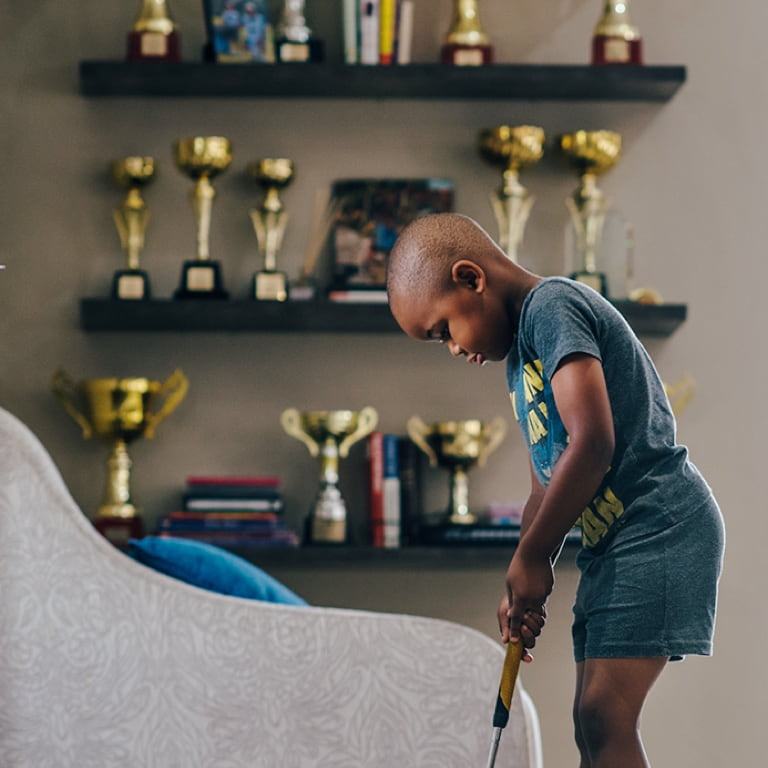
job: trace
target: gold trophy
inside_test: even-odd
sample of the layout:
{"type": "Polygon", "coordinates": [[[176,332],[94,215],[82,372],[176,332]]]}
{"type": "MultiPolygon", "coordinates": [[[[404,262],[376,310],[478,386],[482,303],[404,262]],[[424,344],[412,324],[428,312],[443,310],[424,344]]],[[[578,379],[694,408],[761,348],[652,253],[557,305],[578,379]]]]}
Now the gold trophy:
{"type": "Polygon", "coordinates": [[[210,180],[228,168],[232,160],[232,149],[229,140],[221,137],[195,137],[180,140],[174,144],[175,163],[180,170],[196,182],[191,195],[197,228],[197,259],[184,261],[181,284],[174,298],[210,298],[227,299],[229,294],[224,290],[220,262],[210,260],[209,241],[212,208],[215,192],[210,180]]]}
{"type": "Polygon", "coordinates": [[[188,380],[180,370],[176,370],[165,382],[153,381],[146,378],[114,378],[90,379],[76,383],[61,369],[53,374],[51,387],[67,412],[81,426],[83,438],[87,439],[95,434],[111,446],[107,464],[107,479],[102,502],[93,520],[94,526],[116,546],[125,546],[129,538],[140,538],[143,534],[143,526],[139,511],[133,502],[130,489],[131,461],[126,446],[139,437],[153,438],[156,427],[175,409],[185,396],[188,388],[188,380]],[[165,398],[161,406],[155,410],[157,398],[165,398]]]}
{"type": "Polygon", "coordinates": [[[373,407],[367,406],[358,412],[347,410],[325,411],[300,411],[294,408],[285,410],[281,416],[281,423],[287,434],[303,442],[313,457],[321,456],[320,488],[306,521],[305,539],[308,543],[331,544],[345,544],[348,537],[346,504],[338,488],[339,470],[339,459],[347,456],[351,446],[372,432],[378,423],[378,414],[373,407]]]}
{"type": "Polygon", "coordinates": [[[579,176],[580,184],[572,196],[566,199],[575,236],[576,250],[579,266],[569,277],[586,284],[604,295],[609,295],[605,272],[599,269],[598,252],[601,245],[606,216],[611,207],[603,192],[597,187],[597,177],[609,171],[618,162],[621,152],[621,136],[617,133],[605,130],[591,131],[580,131],[562,135],[559,140],[560,149],[571,166],[579,176]]]}
{"type": "Polygon", "coordinates": [[[122,246],[127,256],[128,268],[114,272],[112,294],[113,299],[138,300],[150,298],[150,286],[148,273],[140,268],[140,255],[144,245],[145,230],[149,219],[149,213],[141,195],[141,188],[147,185],[153,180],[155,172],[155,163],[153,158],[132,156],[116,160],[111,164],[112,179],[120,186],[129,190],[120,207],[114,210],[113,215],[119,234],[122,246]]]}
{"type": "Polygon", "coordinates": [[[283,8],[277,32],[276,49],[276,54],[278,62],[296,62],[321,61],[323,57],[323,47],[322,42],[312,37],[311,29],[307,26],[304,14],[305,0],[283,0],[283,8]]]}
{"type": "Polygon", "coordinates": [[[127,50],[126,57],[127,61],[177,61],[181,60],[180,39],[178,30],[169,13],[166,0],[142,0],[139,14],[127,39],[127,50]]]}
{"type": "Polygon", "coordinates": [[[506,435],[507,423],[502,417],[497,417],[489,424],[476,420],[438,422],[426,425],[419,416],[412,416],[407,423],[407,432],[412,441],[428,456],[431,467],[440,465],[450,470],[450,491],[449,504],[445,514],[446,522],[461,525],[474,524],[479,518],[470,510],[468,472],[473,465],[483,466],[487,458],[498,446],[506,435]]]}
{"type": "Polygon", "coordinates": [[[602,13],[593,33],[591,61],[592,65],[621,64],[642,65],[643,61],[642,50],[642,39],[638,28],[633,24],[630,13],[629,0],[604,0],[602,13]]]}
{"type": "Polygon", "coordinates": [[[535,198],[519,181],[520,169],[537,164],[543,155],[545,136],[543,128],[528,125],[512,126],[504,125],[481,131],[478,144],[481,156],[490,163],[502,167],[502,185],[497,191],[489,196],[499,229],[499,244],[513,262],[518,263],[518,252],[523,240],[524,229],[535,198]]]}
{"type": "Polygon", "coordinates": [[[478,66],[491,64],[493,60],[493,50],[487,35],[480,26],[478,7],[478,0],[453,0],[453,15],[452,22],[441,49],[441,60],[443,64],[466,66],[478,66]]]}
{"type": "Polygon", "coordinates": [[[277,270],[277,256],[280,249],[288,217],[278,191],[290,184],[294,174],[294,165],[291,160],[283,158],[265,158],[255,162],[248,167],[248,173],[266,192],[259,208],[249,211],[257,239],[260,256],[263,260],[264,268],[255,274],[253,284],[253,297],[262,300],[285,301],[288,297],[288,280],[286,274],[277,270]]]}

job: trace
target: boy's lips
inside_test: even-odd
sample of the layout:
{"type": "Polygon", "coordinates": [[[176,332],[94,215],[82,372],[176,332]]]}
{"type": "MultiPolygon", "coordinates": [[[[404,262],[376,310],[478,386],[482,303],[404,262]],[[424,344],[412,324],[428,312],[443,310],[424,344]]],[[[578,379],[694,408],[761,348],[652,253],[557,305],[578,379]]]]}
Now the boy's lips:
{"type": "Polygon", "coordinates": [[[468,363],[473,363],[482,366],[485,362],[484,356],[476,352],[471,354],[467,355],[466,359],[468,363]]]}

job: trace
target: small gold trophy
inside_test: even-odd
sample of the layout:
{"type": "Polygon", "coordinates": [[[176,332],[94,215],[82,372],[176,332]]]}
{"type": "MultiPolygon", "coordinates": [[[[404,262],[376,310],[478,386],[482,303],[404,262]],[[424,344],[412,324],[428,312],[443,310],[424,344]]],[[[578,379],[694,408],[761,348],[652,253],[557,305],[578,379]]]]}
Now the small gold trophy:
{"type": "Polygon", "coordinates": [[[339,470],[339,459],[347,456],[351,446],[372,432],[378,423],[378,414],[373,407],[368,406],[358,412],[347,410],[325,411],[300,411],[294,408],[285,410],[281,416],[281,423],[286,433],[304,443],[313,457],[321,456],[320,488],[306,521],[306,542],[316,544],[345,544],[348,537],[346,504],[338,488],[339,470]]]}
{"type": "Polygon", "coordinates": [[[149,219],[149,213],[141,195],[141,188],[147,185],[153,180],[155,172],[155,163],[153,158],[132,156],[116,160],[111,164],[112,177],[118,185],[129,190],[121,206],[113,211],[113,217],[119,233],[122,246],[127,255],[127,269],[117,270],[113,275],[112,298],[123,300],[138,300],[150,298],[150,286],[148,273],[140,268],[140,255],[144,245],[145,230],[149,219]]]}
{"type": "Polygon", "coordinates": [[[613,168],[621,156],[621,136],[617,133],[605,130],[591,131],[581,131],[562,135],[559,140],[560,149],[571,166],[579,176],[580,184],[572,196],[566,199],[575,236],[576,248],[580,266],[570,277],[586,284],[604,295],[609,295],[605,272],[598,269],[598,250],[601,244],[606,216],[610,208],[604,193],[597,187],[597,177],[613,168]]]}
{"type": "Polygon", "coordinates": [[[630,13],[629,0],[604,0],[601,16],[593,32],[591,61],[592,65],[621,64],[642,65],[642,39],[638,28],[633,24],[630,13]]]}
{"type": "Polygon", "coordinates": [[[184,261],[181,283],[174,298],[208,298],[227,299],[229,293],[224,289],[220,262],[210,260],[209,244],[212,204],[216,193],[211,183],[213,178],[227,169],[232,161],[231,143],[223,137],[195,137],[180,140],[174,144],[175,163],[180,170],[196,182],[191,195],[197,230],[197,255],[195,260],[184,261]]]}
{"type": "Polygon", "coordinates": [[[537,164],[543,155],[545,136],[543,128],[528,125],[512,126],[503,125],[481,131],[478,144],[481,156],[492,164],[502,167],[502,186],[490,198],[499,229],[499,244],[513,262],[518,263],[518,252],[523,240],[524,230],[535,197],[519,182],[520,169],[537,164]]]}
{"type": "Polygon", "coordinates": [[[176,371],[163,383],[145,378],[116,378],[90,379],[76,383],[61,369],[53,375],[51,387],[67,412],[81,427],[83,437],[87,439],[95,434],[111,446],[107,464],[107,479],[102,502],[93,520],[94,526],[117,547],[125,546],[129,538],[140,538],[143,534],[143,526],[139,511],[133,502],[130,489],[131,461],[126,446],[139,437],[153,438],[157,425],[174,410],[183,399],[188,389],[188,380],[180,370],[176,371]],[[165,397],[162,406],[155,410],[155,402],[158,397],[165,397]]]}
{"type": "Polygon", "coordinates": [[[294,174],[294,165],[291,160],[283,158],[265,158],[255,162],[248,167],[248,173],[266,192],[259,208],[249,211],[257,239],[260,256],[263,260],[264,268],[255,274],[253,285],[253,295],[255,299],[266,300],[285,301],[288,297],[288,280],[286,274],[277,270],[277,256],[280,249],[288,217],[278,191],[290,184],[294,174]]]}
{"type": "Polygon", "coordinates": [[[470,510],[468,472],[473,465],[483,466],[487,458],[498,446],[506,435],[507,423],[502,417],[497,417],[489,425],[477,420],[437,422],[427,426],[419,416],[412,416],[407,423],[407,431],[410,438],[429,458],[430,466],[435,467],[439,465],[448,468],[450,472],[450,491],[449,504],[445,514],[446,522],[460,525],[473,524],[478,521],[477,515],[470,510]]]}
{"type": "Polygon", "coordinates": [[[305,0],[283,0],[283,9],[277,31],[276,54],[278,62],[296,62],[321,61],[323,57],[323,47],[321,41],[314,38],[304,16],[305,0]]]}
{"type": "Polygon", "coordinates": [[[443,64],[466,66],[478,66],[491,64],[493,60],[493,50],[487,34],[483,31],[480,25],[478,6],[478,0],[453,0],[453,17],[452,22],[441,49],[441,60],[443,64]]]}
{"type": "Polygon", "coordinates": [[[127,61],[179,61],[181,57],[180,37],[176,24],[171,19],[166,0],[142,0],[140,11],[131,31],[127,38],[127,50],[126,57],[127,61]]]}

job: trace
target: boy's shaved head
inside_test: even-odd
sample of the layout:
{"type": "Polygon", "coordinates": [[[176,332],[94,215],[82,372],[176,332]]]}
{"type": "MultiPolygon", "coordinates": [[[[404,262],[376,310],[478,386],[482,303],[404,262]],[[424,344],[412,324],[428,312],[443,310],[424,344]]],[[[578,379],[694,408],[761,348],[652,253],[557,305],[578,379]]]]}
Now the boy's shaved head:
{"type": "Polygon", "coordinates": [[[449,289],[451,285],[451,265],[463,258],[469,258],[482,264],[499,250],[489,235],[472,219],[456,213],[432,214],[416,219],[405,228],[399,236],[389,256],[387,279],[387,289],[390,302],[402,300],[424,300],[449,289]]]}

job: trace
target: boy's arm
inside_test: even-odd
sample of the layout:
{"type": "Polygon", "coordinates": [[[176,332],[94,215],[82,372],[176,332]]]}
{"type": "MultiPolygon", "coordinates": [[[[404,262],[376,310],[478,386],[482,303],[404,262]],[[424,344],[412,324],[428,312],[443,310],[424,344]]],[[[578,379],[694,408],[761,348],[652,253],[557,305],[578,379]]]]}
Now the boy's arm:
{"type": "Polygon", "coordinates": [[[568,444],[555,465],[549,485],[543,492],[534,514],[530,516],[507,573],[507,590],[510,604],[509,615],[510,637],[514,642],[519,636],[519,627],[527,610],[543,616],[543,607],[554,584],[551,557],[587,505],[591,502],[612,461],[615,442],[611,409],[601,363],[595,358],[585,354],[574,354],[565,358],[553,376],[551,382],[554,398],[569,439],[568,444]]]}

